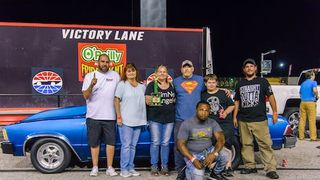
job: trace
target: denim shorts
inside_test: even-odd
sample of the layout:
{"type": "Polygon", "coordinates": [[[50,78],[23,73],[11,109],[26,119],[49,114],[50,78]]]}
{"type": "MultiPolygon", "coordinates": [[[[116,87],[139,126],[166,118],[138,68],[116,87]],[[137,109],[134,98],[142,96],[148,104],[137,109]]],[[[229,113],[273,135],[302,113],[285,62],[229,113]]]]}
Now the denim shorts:
{"type": "Polygon", "coordinates": [[[101,144],[99,143],[104,143],[107,145],[115,145],[115,141],[116,137],[115,133],[116,127],[116,121],[114,120],[96,120],[89,118],[86,119],[87,131],[87,137],[88,143],[90,147],[95,147],[99,145],[101,144]]]}

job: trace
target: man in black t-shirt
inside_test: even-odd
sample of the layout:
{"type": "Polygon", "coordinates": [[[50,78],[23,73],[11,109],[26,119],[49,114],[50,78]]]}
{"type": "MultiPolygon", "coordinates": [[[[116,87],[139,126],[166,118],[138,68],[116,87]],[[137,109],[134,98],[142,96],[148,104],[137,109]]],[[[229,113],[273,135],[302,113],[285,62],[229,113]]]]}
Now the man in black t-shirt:
{"type": "Polygon", "coordinates": [[[278,119],[276,103],[270,84],[267,80],[256,76],[257,66],[253,59],[246,59],[243,63],[243,72],[246,78],[242,80],[236,85],[235,92],[235,106],[233,120],[234,126],[237,127],[239,122],[240,138],[242,145],[241,153],[245,168],[240,171],[241,174],[257,173],[256,165],[254,157],[254,147],[253,140],[255,139],[259,147],[262,162],[264,165],[264,169],[266,172],[266,176],[272,179],[278,179],[279,177],[276,171],[277,164],[272,147],[272,142],[269,131],[266,110],[266,97],[268,97],[273,113],[272,119],[274,125],[278,119]]]}
{"type": "Polygon", "coordinates": [[[234,134],[233,129],[232,112],[234,108],[234,103],[231,98],[226,95],[225,91],[220,89],[217,87],[218,83],[217,75],[213,74],[209,74],[204,77],[205,84],[207,88],[207,90],[202,93],[201,96],[201,100],[204,101],[208,102],[210,105],[210,112],[209,117],[217,121],[223,130],[226,138],[226,144],[229,149],[232,145],[232,137],[234,134]]]}
{"type": "Polygon", "coordinates": [[[214,74],[209,74],[204,77],[204,79],[207,90],[202,93],[201,96],[201,100],[204,101],[208,102],[210,105],[210,112],[209,117],[217,122],[223,130],[225,137],[226,142],[225,143],[225,147],[227,147],[230,151],[229,160],[226,166],[226,170],[224,175],[228,177],[232,176],[234,176],[228,172],[231,170],[232,164],[231,158],[232,160],[231,148],[233,144],[234,135],[234,131],[232,117],[232,112],[234,108],[234,103],[231,98],[227,96],[224,90],[221,90],[217,87],[218,83],[218,79],[216,75],[214,74]]]}

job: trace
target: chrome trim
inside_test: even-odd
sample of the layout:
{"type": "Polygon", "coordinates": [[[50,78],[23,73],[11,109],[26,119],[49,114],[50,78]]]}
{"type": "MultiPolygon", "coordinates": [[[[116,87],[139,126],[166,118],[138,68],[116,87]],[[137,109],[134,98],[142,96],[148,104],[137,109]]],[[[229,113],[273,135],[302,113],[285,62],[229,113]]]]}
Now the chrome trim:
{"type": "Polygon", "coordinates": [[[289,128],[291,128],[290,125],[287,125],[283,133],[283,136],[285,136],[288,129],[289,128]]]}
{"type": "Polygon", "coordinates": [[[76,155],[79,160],[79,161],[84,162],[79,156],[70,143],[66,137],[62,135],[45,134],[39,134],[37,135],[28,135],[26,139],[23,144],[23,155],[25,156],[26,154],[25,149],[26,143],[30,140],[34,138],[41,137],[50,137],[57,138],[65,142],[71,149],[76,155]]]}

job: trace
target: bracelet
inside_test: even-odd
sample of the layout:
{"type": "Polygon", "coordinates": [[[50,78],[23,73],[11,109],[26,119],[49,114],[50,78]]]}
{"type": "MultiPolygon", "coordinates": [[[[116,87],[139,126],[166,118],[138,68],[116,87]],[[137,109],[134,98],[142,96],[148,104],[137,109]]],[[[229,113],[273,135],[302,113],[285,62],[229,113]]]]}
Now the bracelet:
{"type": "Polygon", "coordinates": [[[278,115],[278,113],[277,112],[273,112],[273,115],[278,115]]]}
{"type": "Polygon", "coordinates": [[[196,158],[195,157],[193,157],[190,159],[189,160],[193,163],[196,158]]]}
{"type": "Polygon", "coordinates": [[[120,116],[118,117],[117,118],[117,119],[121,119],[123,117],[120,116]]]}

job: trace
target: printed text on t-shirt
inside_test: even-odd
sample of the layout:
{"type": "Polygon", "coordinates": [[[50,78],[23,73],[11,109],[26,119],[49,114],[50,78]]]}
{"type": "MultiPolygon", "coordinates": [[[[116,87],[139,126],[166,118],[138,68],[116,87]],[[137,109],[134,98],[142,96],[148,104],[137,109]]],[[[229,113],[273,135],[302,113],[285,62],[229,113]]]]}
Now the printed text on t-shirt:
{"type": "Polygon", "coordinates": [[[259,102],[260,89],[260,85],[259,84],[256,84],[252,85],[244,86],[240,87],[241,107],[244,108],[248,108],[257,106],[259,102]]]}

